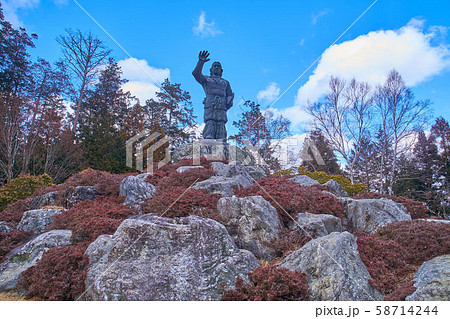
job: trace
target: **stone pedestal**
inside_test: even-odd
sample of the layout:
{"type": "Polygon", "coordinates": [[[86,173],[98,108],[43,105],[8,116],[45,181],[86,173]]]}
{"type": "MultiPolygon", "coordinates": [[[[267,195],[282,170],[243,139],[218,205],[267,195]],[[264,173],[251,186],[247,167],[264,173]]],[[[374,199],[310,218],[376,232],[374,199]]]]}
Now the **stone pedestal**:
{"type": "Polygon", "coordinates": [[[255,163],[254,157],[246,150],[234,145],[229,144],[225,141],[221,140],[207,139],[201,139],[193,141],[192,143],[183,145],[173,151],[172,158],[173,162],[177,162],[182,159],[193,159],[194,163],[193,165],[200,165],[200,158],[203,157],[210,161],[217,161],[228,160],[229,162],[238,161],[245,165],[254,165],[255,163]]]}

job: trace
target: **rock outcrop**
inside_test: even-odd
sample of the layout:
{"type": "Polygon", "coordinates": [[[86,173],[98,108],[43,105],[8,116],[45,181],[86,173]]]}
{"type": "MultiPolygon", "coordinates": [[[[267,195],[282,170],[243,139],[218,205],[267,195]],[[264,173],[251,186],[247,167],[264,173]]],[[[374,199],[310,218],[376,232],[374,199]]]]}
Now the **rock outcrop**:
{"type": "Polygon", "coordinates": [[[414,279],[415,283],[416,291],[405,299],[408,301],[450,301],[450,255],[444,255],[442,256],[436,257],[422,264],[415,275],[414,279]]]}
{"type": "Polygon", "coordinates": [[[72,244],[70,239],[73,233],[70,230],[53,230],[40,235],[22,246],[15,249],[8,254],[6,259],[0,266],[0,291],[14,289],[23,272],[37,263],[45,252],[54,247],[58,247],[72,244]]]}
{"type": "Polygon", "coordinates": [[[87,299],[92,300],[220,300],[222,288],[229,289],[233,287],[237,276],[245,277],[254,267],[260,266],[255,257],[248,251],[238,249],[223,225],[213,220],[193,216],[170,219],[150,214],[124,220],[112,237],[100,236],[87,250],[90,260],[90,269],[86,277],[87,299]]]}
{"type": "Polygon", "coordinates": [[[17,230],[22,231],[28,232],[32,232],[37,235],[44,233],[47,227],[53,222],[54,216],[62,213],[62,211],[58,209],[37,209],[35,210],[31,210],[25,211],[20,222],[17,227],[17,230]]]}
{"type": "Polygon", "coordinates": [[[310,186],[319,185],[321,184],[317,181],[313,179],[308,176],[304,175],[298,175],[288,179],[295,182],[302,186],[310,186]]]}
{"type": "Polygon", "coordinates": [[[310,241],[301,248],[287,256],[278,266],[293,270],[297,270],[306,274],[310,290],[311,296],[313,300],[334,301],[343,301],[348,300],[352,301],[363,300],[383,300],[383,295],[371,287],[368,281],[371,278],[360,257],[357,247],[356,237],[348,232],[339,233],[335,232],[323,237],[318,238],[310,241]]]}
{"type": "Polygon", "coordinates": [[[156,188],[152,184],[145,181],[145,179],[137,176],[130,176],[121,181],[120,188],[120,195],[126,197],[124,203],[126,205],[135,210],[140,212],[142,209],[142,205],[146,199],[153,197],[156,193],[156,188]]]}
{"type": "Polygon", "coordinates": [[[0,221],[0,233],[7,233],[11,231],[12,229],[6,222],[0,221]]]}
{"type": "Polygon", "coordinates": [[[200,165],[195,165],[197,166],[184,166],[178,167],[176,171],[179,173],[181,173],[194,169],[203,169],[204,167],[200,165]]]}
{"type": "Polygon", "coordinates": [[[330,189],[332,193],[339,197],[348,197],[348,193],[342,189],[342,187],[333,179],[330,180],[324,184],[322,185],[327,187],[330,189]]]}
{"type": "Polygon", "coordinates": [[[325,236],[333,232],[342,232],[343,230],[341,219],[335,216],[326,214],[299,213],[297,216],[297,222],[292,224],[291,228],[295,229],[299,228],[301,230],[305,231],[313,236],[320,237],[325,236]]]}
{"type": "Polygon", "coordinates": [[[345,208],[349,225],[354,231],[372,233],[384,226],[391,223],[400,221],[411,220],[411,217],[404,206],[389,199],[384,198],[378,199],[363,199],[341,198],[341,201],[345,208]]]}
{"type": "Polygon", "coordinates": [[[231,197],[224,197],[219,200],[217,208],[225,226],[239,248],[248,250],[254,254],[257,258],[262,259],[270,260],[276,257],[274,249],[268,244],[277,238],[281,230],[281,223],[276,209],[270,203],[260,196],[252,196],[243,198],[231,197]]]}
{"type": "Polygon", "coordinates": [[[67,199],[67,208],[71,209],[70,208],[77,203],[86,200],[93,200],[96,196],[100,194],[100,189],[94,186],[78,186],[76,187],[71,192],[71,193],[67,199]]]}
{"type": "Polygon", "coordinates": [[[43,207],[46,206],[54,205],[56,202],[57,197],[58,193],[57,191],[53,191],[53,192],[46,193],[42,195],[33,197],[31,199],[31,205],[30,209],[35,210],[33,209],[38,209],[43,207]]]}

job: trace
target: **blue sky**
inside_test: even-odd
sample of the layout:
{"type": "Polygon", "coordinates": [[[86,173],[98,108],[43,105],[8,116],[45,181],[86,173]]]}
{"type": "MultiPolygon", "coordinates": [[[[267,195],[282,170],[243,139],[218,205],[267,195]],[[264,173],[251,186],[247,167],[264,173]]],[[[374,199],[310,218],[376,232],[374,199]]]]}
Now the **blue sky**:
{"type": "MultiPolygon", "coordinates": [[[[266,109],[279,97],[271,108],[277,113],[285,115],[295,124],[293,133],[301,133],[307,118],[300,107],[307,101],[316,101],[326,90],[330,74],[369,81],[373,86],[383,81],[390,69],[397,68],[420,99],[431,99],[435,115],[450,119],[450,56],[449,51],[450,1],[405,1],[377,0],[337,1],[131,1],[76,0],[144,69],[160,82],[168,76],[172,82],[181,83],[183,88],[191,93],[199,123],[202,123],[202,108],[203,90],[191,75],[200,50],[210,50],[212,61],[221,61],[224,71],[223,77],[229,81],[235,94],[235,106],[229,112],[228,130],[233,132],[231,123],[242,111],[238,103],[244,99],[258,100],[266,109]],[[372,3],[373,5],[334,45],[330,46],[372,3]],[[284,95],[280,96],[321,54],[322,56],[284,95]]],[[[66,28],[90,30],[113,50],[113,55],[120,63],[129,82],[126,87],[142,98],[151,96],[157,88],[141,68],[72,0],[1,0],[5,15],[15,26],[20,25],[39,36],[31,55],[56,62],[62,55],[55,40],[66,28]]],[[[209,63],[203,73],[209,72],[209,63]]]]}

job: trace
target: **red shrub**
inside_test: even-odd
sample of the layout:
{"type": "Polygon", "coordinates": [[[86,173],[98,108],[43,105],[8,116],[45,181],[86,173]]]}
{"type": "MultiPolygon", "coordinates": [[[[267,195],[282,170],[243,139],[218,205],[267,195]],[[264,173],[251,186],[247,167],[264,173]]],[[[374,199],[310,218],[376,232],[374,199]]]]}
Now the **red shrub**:
{"type": "Polygon", "coordinates": [[[181,187],[174,187],[174,188],[165,190],[146,201],[143,209],[144,213],[152,213],[157,215],[171,218],[176,217],[185,217],[191,215],[196,215],[208,218],[217,218],[217,203],[221,196],[217,194],[210,194],[204,190],[188,189],[181,187]]]}
{"type": "Polygon", "coordinates": [[[170,174],[169,176],[161,178],[158,182],[157,186],[160,190],[169,189],[175,187],[182,187],[187,188],[191,186],[196,182],[200,182],[205,180],[209,178],[214,175],[214,171],[211,169],[191,169],[193,170],[186,171],[182,173],[170,174]]]}
{"type": "Polygon", "coordinates": [[[27,290],[29,298],[35,297],[46,300],[74,300],[84,292],[85,288],[84,282],[87,271],[88,259],[84,252],[88,246],[85,242],[77,245],[53,248],[43,254],[42,258],[38,261],[36,265],[28,269],[22,273],[22,277],[19,281],[19,285],[27,290]]]}
{"type": "Polygon", "coordinates": [[[249,275],[250,284],[246,284],[239,276],[236,281],[236,289],[225,291],[222,300],[231,301],[245,301],[249,300],[256,301],[288,301],[309,300],[308,286],[305,275],[296,271],[291,271],[285,268],[279,268],[273,265],[271,266],[255,268],[249,275]]]}
{"type": "Polygon", "coordinates": [[[294,230],[286,229],[288,228],[283,228],[280,233],[278,237],[274,240],[270,242],[270,246],[275,250],[275,253],[278,258],[284,258],[289,254],[301,248],[308,242],[316,236],[310,232],[307,234],[302,231],[298,229],[294,230]]]}
{"type": "Polygon", "coordinates": [[[415,281],[411,281],[401,286],[394,291],[388,295],[385,296],[384,300],[387,301],[405,301],[406,297],[414,293],[416,289],[414,286],[415,281]]]}
{"type": "Polygon", "coordinates": [[[260,180],[256,183],[249,187],[242,189],[236,191],[237,196],[243,197],[250,196],[259,195],[263,197],[273,205],[277,210],[283,223],[286,224],[292,221],[291,217],[295,218],[296,214],[300,212],[306,212],[316,214],[330,214],[339,217],[345,217],[344,210],[342,205],[337,198],[329,194],[323,193],[320,187],[304,187],[294,182],[289,180],[285,177],[277,176],[272,176],[260,180]]]}
{"type": "Polygon", "coordinates": [[[438,256],[450,254],[450,225],[442,223],[414,220],[412,221],[404,221],[390,224],[382,228],[376,232],[376,236],[385,240],[393,240],[405,248],[405,252],[402,258],[408,263],[412,265],[420,265],[424,262],[438,256]]]}
{"type": "Polygon", "coordinates": [[[361,192],[354,196],[355,199],[373,199],[386,198],[402,204],[407,210],[410,214],[413,219],[425,218],[429,218],[430,216],[428,213],[429,211],[425,204],[419,201],[411,199],[406,197],[400,196],[395,196],[384,194],[369,192],[361,192]]]}
{"type": "Polygon", "coordinates": [[[13,227],[17,227],[17,225],[20,221],[25,211],[30,209],[31,201],[28,199],[23,199],[25,200],[20,200],[13,203],[8,204],[8,205],[0,214],[0,220],[3,221],[9,222],[13,227]]]}
{"type": "Polygon", "coordinates": [[[105,234],[113,234],[123,220],[132,215],[132,211],[127,207],[121,204],[121,197],[111,197],[105,198],[101,197],[90,201],[84,201],[76,204],[69,210],[55,216],[53,222],[47,229],[70,229],[73,233],[72,240],[75,242],[87,241],[92,242],[100,235],[105,234]]]}
{"type": "Polygon", "coordinates": [[[0,231],[0,264],[4,261],[7,254],[14,249],[24,244],[30,240],[32,236],[32,232],[24,232],[13,231],[6,233],[1,233],[0,231]]]}
{"type": "Polygon", "coordinates": [[[358,249],[362,260],[372,278],[369,282],[372,286],[384,294],[388,294],[395,290],[400,282],[406,277],[415,271],[415,268],[407,264],[404,259],[404,255],[406,254],[406,249],[394,241],[381,239],[375,235],[360,233],[357,239],[358,249]]]}

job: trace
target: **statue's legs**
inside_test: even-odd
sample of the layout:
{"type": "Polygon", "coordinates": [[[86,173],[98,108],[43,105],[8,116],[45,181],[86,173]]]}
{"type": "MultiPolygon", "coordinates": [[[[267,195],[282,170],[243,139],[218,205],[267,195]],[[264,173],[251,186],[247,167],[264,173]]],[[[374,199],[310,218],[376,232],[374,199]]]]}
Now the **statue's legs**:
{"type": "Polygon", "coordinates": [[[222,139],[225,141],[226,141],[227,135],[226,126],[226,122],[220,121],[218,121],[214,124],[216,124],[216,139],[222,139]]]}
{"type": "Polygon", "coordinates": [[[216,126],[214,121],[213,120],[209,120],[205,122],[205,127],[203,131],[203,138],[206,139],[213,139],[215,138],[216,126]]]}

